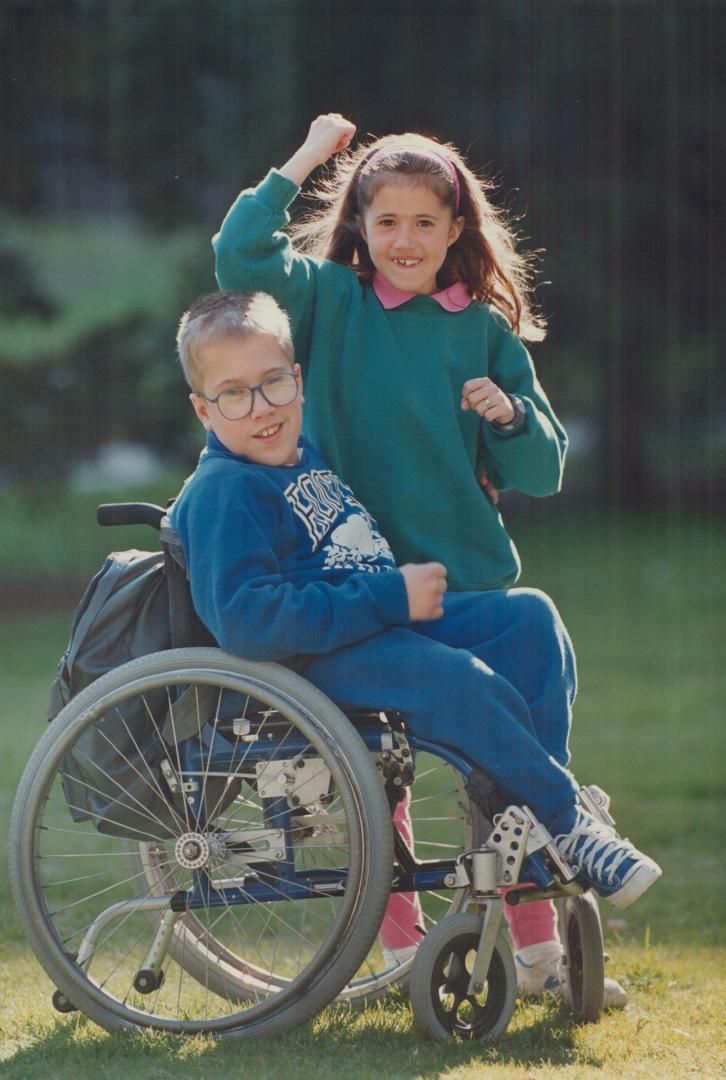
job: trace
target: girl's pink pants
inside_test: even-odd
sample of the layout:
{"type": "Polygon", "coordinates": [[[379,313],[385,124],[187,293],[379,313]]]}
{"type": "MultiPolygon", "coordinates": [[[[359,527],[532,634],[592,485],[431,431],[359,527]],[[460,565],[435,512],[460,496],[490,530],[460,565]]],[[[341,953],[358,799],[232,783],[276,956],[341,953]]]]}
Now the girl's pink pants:
{"type": "MultiPolygon", "coordinates": [[[[382,946],[389,949],[396,949],[417,944],[423,936],[423,917],[418,893],[392,893],[380,929],[380,941],[382,946]]],[[[545,941],[558,940],[557,919],[554,904],[550,901],[541,901],[514,907],[505,904],[504,909],[513,944],[516,950],[545,941]]],[[[412,842],[411,821],[409,811],[411,789],[407,789],[405,798],[399,802],[393,817],[394,825],[409,846],[412,842]]]]}

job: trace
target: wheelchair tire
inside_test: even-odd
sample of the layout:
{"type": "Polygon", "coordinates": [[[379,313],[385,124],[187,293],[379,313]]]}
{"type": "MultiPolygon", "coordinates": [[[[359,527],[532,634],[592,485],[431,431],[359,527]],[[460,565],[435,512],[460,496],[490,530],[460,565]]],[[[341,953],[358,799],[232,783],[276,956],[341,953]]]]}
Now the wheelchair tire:
{"type": "Polygon", "coordinates": [[[481,993],[468,995],[468,984],[482,929],[482,917],[468,912],[460,912],[443,920],[430,932],[421,944],[416,955],[410,979],[410,994],[415,1024],[423,1033],[436,1040],[455,1039],[489,1042],[497,1040],[506,1030],[516,1005],[517,993],[516,973],[511,948],[505,936],[500,931],[495,944],[485,986],[481,993]]]}
{"type": "Polygon", "coordinates": [[[575,1020],[579,1023],[597,1022],[602,1012],[604,1000],[604,955],[602,929],[597,901],[594,895],[589,892],[582,895],[565,897],[557,901],[560,929],[560,936],[564,946],[565,1000],[570,1004],[575,1020]]]}
{"type": "MultiPolygon", "coordinates": [[[[11,879],[17,905],[35,954],[61,994],[108,1031],[154,1028],[184,1034],[206,1032],[235,1037],[277,1035],[311,1019],[351,980],[372,945],[385,907],[391,879],[392,835],[388,806],[372,758],[356,731],[334,704],[300,676],[275,664],[246,662],[216,649],[183,649],[148,655],[102,677],[75,698],[52,723],[29,760],[13,807],[10,850],[11,879]],[[99,795],[91,782],[72,776],[68,762],[82,760],[90,738],[102,737],[113,749],[124,740],[120,776],[133,767],[133,784],[146,782],[151,806],[165,798],[168,813],[154,814],[137,798],[119,790],[117,804],[125,816],[123,829],[73,803],[79,791],[99,795]],[[217,770],[201,733],[215,729],[230,701],[234,718],[243,717],[252,701],[262,718],[256,739],[274,767],[271,773],[250,771],[242,721],[234,771],[217,770]],[[130,753],[126,717],[140,701],[157,736],[154,753],[145,755],[135,732],[130,753]],[[191,781],[180,765],[180,749],[193,723],[203,765],[191,781]],[[190,789],[196,782],[209,796],[209,818],[203,826],[189,817],[190,789]],[[213,888],[192,911],[188,906],[192,881],[201,867],[213,888]],[[172,926],[154,967],[148,960],[162,937],[163,915],[172,926]],[[186,734],[177,741],[174,717],[184,700],[186,734]],[[262,781],[274,773],[279,790],[263,799],[262,781]],[[314,895],[294,893],[299,882],[317,881],[314,895]],[[278,830],[265,817],[270,803],[295,809],[276,809],[278,830]],[[278,876],[274,857],[291,873],[291,886],[278,876]],[[159,772],[158,750],[167,763],[167,773],[159,772]],[[143,860],[153,850],[153,874],[143,860]],[[138,823],[129,826],[129,805],[138,823]]],[[[109,769],[98,782],[100,789],[116,783],[109,769]]]]}

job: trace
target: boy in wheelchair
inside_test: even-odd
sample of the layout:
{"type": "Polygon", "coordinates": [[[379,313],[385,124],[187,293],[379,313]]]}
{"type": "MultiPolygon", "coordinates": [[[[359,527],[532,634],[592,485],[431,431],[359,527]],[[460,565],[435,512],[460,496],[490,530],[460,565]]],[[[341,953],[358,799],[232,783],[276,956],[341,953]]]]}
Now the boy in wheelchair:
{"type": "Polygon", "coordinates": [[[295,364],[287,316],[269,295],[222,292],[200,298],[181,319],[177,343],[193,407],[207,434],[207,447],[173,507],[171,518],[183,544],[195,609],[224,650],[254,660],[276,660],[294,668],[345,709],[394,709],[417,736],[455,746],[486,771],[510,800],[527,805],[553,836],[555,849],[599,895],[621,909],[632,903],[661,875],[657,864],[580,804],[576,781],[568,769],[568,736],[576,681],[574,656],[569,636],[552,602],[539,591],[519,588],[472,593],[446,593],[446,569],[438,563],[396,565],[387,543],[350,488],[331,472],[301,432],[303,399],[300,367],[295,364]]]}

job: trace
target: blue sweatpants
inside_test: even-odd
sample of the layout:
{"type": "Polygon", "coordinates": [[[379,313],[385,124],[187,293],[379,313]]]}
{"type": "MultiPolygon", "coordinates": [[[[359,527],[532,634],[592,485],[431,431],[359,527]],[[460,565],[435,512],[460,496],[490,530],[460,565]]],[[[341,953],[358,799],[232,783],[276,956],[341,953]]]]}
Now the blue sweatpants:
{"type": "Polygon", "coordinates": [[[566,766],[569,760],[568,741],[576,682],[575,658],[570,638],[554,604],[539,590],[518,589],[446,594],[443,618],[394,628],[312,660],[302,673],[343,708],[395,709],[400,712],[410,730],[421,737],[452,745],[485,769],[510,798],[527,804],[545,824],[550,824],[573,799],[578,786],[566,766]]]}

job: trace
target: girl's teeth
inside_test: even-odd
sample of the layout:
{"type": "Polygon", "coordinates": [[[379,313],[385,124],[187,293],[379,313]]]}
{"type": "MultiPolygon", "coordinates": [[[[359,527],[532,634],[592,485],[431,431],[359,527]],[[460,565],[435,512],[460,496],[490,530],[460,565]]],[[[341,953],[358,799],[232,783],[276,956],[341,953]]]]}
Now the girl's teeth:
{"type": "Polygon", "coordinates": [[[259,433],[260,437],[265,437],[269,436],[279,430],[280,424],[270,428],[265,429],[259,433]]]}

